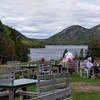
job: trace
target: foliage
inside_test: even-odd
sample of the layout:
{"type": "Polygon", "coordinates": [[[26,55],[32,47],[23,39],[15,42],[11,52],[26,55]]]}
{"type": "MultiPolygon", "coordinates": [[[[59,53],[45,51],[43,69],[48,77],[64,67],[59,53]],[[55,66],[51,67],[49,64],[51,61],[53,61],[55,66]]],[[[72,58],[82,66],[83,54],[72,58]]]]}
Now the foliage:
{"type": "Polygon", "coordinates": [[[28,48],[21,42],[21,40],[18,35],[17,35],[15,30],[7,27],[8,26],[4,26],[3,24],[1,25],[0,26],[0,58],[1,62],[6,62],[8,60],[19,60],[24,61],[22,60],[27,61],[28,59],[28,54],[27,56],[28,52],[28,48]]]}
{"type": "Polygon", "coordinates": [[[14,29],[11,28],[3,24],[2,23],[0,20],[0,61],[1,63],[5,62],[9,60],[17,60],[24,61],[28,61],[29,57],[28,58],[29,50],[28,48],[32,48],[30,47],[35,48],[33,47],[37,48],[40,47],[44,47],[44,43],[43,45],[42,42],[35,41],[28,38],[23,35],[14,29]]]}
{"type": "Polygon", "coordinates": [[[88,46],[88,50],[92,53],[95,58],[96,59],[100,59],[100,39],[99,38],[95,38],[91,40],[88,46]]]}

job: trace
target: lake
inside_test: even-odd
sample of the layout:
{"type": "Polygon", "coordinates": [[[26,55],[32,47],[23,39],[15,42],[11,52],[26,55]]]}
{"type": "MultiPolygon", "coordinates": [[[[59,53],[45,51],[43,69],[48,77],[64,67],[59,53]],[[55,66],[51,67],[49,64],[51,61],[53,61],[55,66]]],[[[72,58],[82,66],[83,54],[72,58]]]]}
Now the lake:
{"type": "Polygon", "coordinates": [[[80,49],[82,49],[83,47],[84,57],[86,55],[85,52],[85,50],[89,47],[85,45],[46,45],[46,48],[32,48],[30,49],[30,53],[29,58],[30,56],[30,61],[35,61],[40,60],[43,56],[45,59],[46,60],[54,59],[57,60],[61,58],[65,49],[68,49],[71,53],[72,51],[73,55],[77,54],[79,57],[80,53],[80,49]]]}

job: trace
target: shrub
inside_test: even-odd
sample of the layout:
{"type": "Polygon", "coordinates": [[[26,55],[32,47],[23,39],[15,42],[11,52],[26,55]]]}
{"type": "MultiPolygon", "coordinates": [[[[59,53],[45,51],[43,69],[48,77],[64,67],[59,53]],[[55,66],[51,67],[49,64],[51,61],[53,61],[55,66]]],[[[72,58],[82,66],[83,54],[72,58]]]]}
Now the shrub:
{"type": "Polygon", "coordinates": [[[92,39],[89,43],[88,48],[89,52],[91,52],[95,58],[96,59],[100,59],[100,39],[99,38],[96,38],[92,39]]]}

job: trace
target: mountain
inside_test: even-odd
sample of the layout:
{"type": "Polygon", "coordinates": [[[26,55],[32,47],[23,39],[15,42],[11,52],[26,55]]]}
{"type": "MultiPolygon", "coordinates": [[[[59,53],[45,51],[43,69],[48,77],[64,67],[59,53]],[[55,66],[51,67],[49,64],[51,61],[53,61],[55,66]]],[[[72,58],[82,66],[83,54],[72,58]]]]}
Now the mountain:
{"type": "Polygon", "coordinates": [[[1,25],[0,23],[0,28],[2,26],[1,32],[2,31],[6,32],[4,34],[8,35],[8,37],[11,37],[11,35],[15,35],[15,39],[16,38],[20,39],[23,44],[24,44],[29,48],[44,48],[45,46],[43,42],[39,41],[35,40],[37,39],[33,39],[27,38],[27,37],[23,35],[19,32],[12,28],[3,24],[2,23],[0,20],[1,25]]]}
{"type": "Polygon", "coordinates": [[[54,45],[54,44],[57,45],[63,45],[61,44],[66,45],[64,44],[71,45],[87,45],[91,39],[95,38],[96,37],[100,37],[100,25],[98,25],[90,29],[87,29],[81,26],[77,25],[72,25],[74,26],[71,26],[54,35],[49,38],[44,40],[45,44],[54,45]]]}
{"type": "Polygon", "coordinates": [[[41,41],[39,42],[35,40],[30,39],[26,37],[19,32],[12,28],[6,25],[4,25],[0,20],[0,60],[1,64],[3,62],[5,62],[9,60],[14,60],[27,61],[29,57],[28,56],[29,51],[28,48],[37,48],[44,47],[44,45],[41,41]]]}

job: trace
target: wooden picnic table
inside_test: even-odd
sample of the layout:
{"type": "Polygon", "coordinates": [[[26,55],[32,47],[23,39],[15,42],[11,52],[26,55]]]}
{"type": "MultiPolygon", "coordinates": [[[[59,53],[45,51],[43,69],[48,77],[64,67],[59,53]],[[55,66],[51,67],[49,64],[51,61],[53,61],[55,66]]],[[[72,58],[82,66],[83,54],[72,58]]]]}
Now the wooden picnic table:
{"type": "Polygon", "coordinates": [[[37,65],[35,64],[29,65],[31,64],[27,65],[21,65],[21,68],[37,68],[37,65]]]}
{"type": "Polygon", "coordinates": [[[62,71],[62,65],[60,64],[53,64],[52,67],[58,67],[58,70],[60,74],[62,71]]]}
{"type": "Polygon", "coordinates": [[[28,76],[29,76],[33,77],[35,73],[35,69],[39,66],[36,64],[29,64],[25,65],[21,65],[21,68],[24,69],[28,70],[29,74],[28,72],[28,76]],[[31,73],[29,72],[31,69],[31,73]]]}
{"type": "Polygon", "coordinates": [[[21,88],[25,90],[26,90],[27,87],[32,85],[35,84],[36,84],[37,80],[35,79],[25,79],[24,77],[24,79],[10,80],[11,81],[1,82],[0,84],[0,88],[8,89],[9,91],[9,100],[15,100],[14,94],[15,96],[15,90],[19,88],[21,88]]]}

